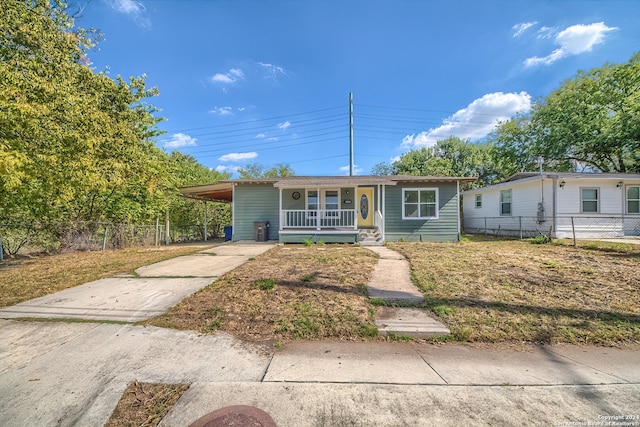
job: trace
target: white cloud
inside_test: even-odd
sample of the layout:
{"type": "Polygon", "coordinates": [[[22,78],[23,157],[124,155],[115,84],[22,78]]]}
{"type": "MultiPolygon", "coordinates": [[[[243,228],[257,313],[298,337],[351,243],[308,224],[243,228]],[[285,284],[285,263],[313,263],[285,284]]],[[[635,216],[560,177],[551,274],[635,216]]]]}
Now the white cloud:
{"type": "Polygon", "coordinates": [[[498,121],[506,121],[517,113],[530,110],[531,104],[531,96],[525,91],[518,93],[507,93],[499,92],[487,94],[475,100],[465,108],[458,111],[451,116],[443,120],[443,125],[415,134],[407,135],[403,138],[401,146],[405,148],[432,146],[438,141],[454,136],[464,139],[477,140],[487,136],[494,128],[498,121]]]}
{"type": "Polygon", "coordinates": [[[540,39],[549,39],[553,37],[557,34],[557,28],[544,26],[537,31],[537,38],[540,39]]]}
{"type": "Polygon", "coordinates": [[[131,16],[135,21],[139,25],[146,28],[150,27],[151,23],[149,19],[143,16],[146,9],[142,1],[136,0],[112,0],[109,2],[112,8],[121,13],[131,16]]]}
{"type": "Polygon", "coordinates": [[[282,67],[273,64],[267,63],[258,62],[258,65],[260,65],[266,73],[266,77],[270,79],[277,80],[278,75],[287,75],[286,70],[282,67]]]}
{"type": "Polygon", "coordinates": [[[516,38],[520,37],[526,30],[533,26],[537,24],[537,22],[533,21],[535,22],[530,22],[515,24],[512,28],[514,31],[513,37],[516,38]]]}
{"type": "Polygon", "coordinates": [[[266,134],[264,133],[260,133],[256,135],[255,138],[262,139],[266,138],[266,134]]]}
{"type": "Polygon", "coordinates": [[[244,80],[244,73],[241,69],[237,68],[231,68],[228,72],[224,73],[217,73],[210,77],[210,80],[215,83],[226,84],[230,84],[234,83],[239,80],[244,80]]]}
{"type": "Polygon", "coordinates": [[[285,121],[285,122],[278,124],[278,128],[284,130],[288,129],[291,125],[292,124],[288,121],[285,121]]]}
{"type": "Polygon", "coordinates": [[[245,153],[232,153],[226,154],[218,158],[219,161],[224,162],[242,161],[256,158],[259,155],[255,152],[249,152],[245,153]]]}
{"type": "Polygon", "coordinates": [[[231,107],[219,107],[214,107],[210,112],[210,113],[222,116],[233,115],[233,111],[231,107]]]}
{"type": "Polygon", "coordinates": [[[216,166],[215,170],[222,173],[222,172],[226,172],[237,173],[240,168],[240,166],[231,166],[223,165],[219,165],[217,166],[216,166]]]}
{"type": "MultiPolygon", "coordinates": [[[[353,174],[356,175],[360,175],[364,170],[357,165],[354,165],[353,170],[353,174]]],[[[343,166],[338,169],[346,175],[349,175],[350,170],[350,166],[346,165],[348,166],[343,166]]]]}
{"type": "Polygon", "coordinates": [[[394,162],[400,161],[401,157],[401,155],[399,155],[397,156],[391,157],[390,160],[391,163],[396,163],[394,162]]]}
{"type": "Polygon", "coordinates": [[[189,146],[196,146],[196,139],[188,135],[181,133],[177,133],[172,135],[171,139],[165,142],[163,146],[166,148],[177,148],[189,146]]]}
{"type": "Polygon", "coordinates": [[[595,45],[603,43],[606,33],[616,30],[618,27],[608,27],[602,22],[585,25],[573,25],[559,32],[555,37],[554,42],[560,47],[552,52],[548,55],[543,57],[534,56],[526,59],[524,63],[526,67],[530,67],[540,64],[549,65],[560,59],[568,56],[577,55],[591,51],[595,45]]]}
{"type": "Polygon", "coordinates": [[[144,5],[141,1],[129,0],[113,0],[110,5],[116,10],[123,13],[128,14],[138,14],[144,12],[146,9],[144,5]]]}
{"type": "Polygon", "coordinates": [[[278,141],[278,138],[276,137],[270,137],[266,139],[268,140],[266,141],[272,141],[270,142],[277,141],[278,141]]]}

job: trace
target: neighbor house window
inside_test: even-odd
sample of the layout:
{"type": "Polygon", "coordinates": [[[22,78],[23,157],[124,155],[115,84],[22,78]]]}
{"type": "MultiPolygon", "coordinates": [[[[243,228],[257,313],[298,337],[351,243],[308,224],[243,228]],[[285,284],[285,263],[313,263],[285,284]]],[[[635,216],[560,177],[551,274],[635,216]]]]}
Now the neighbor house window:
{"type": "Polygon", "coordinates": [[[627,186],[627,213],[632,214],[640,214],[640,186],[627,186]]]}
{"type": "Polygon", "coordinates": [[[403,219],[428,219],[437,218],[438,194],[437,189],[424,188],[426,189],[403,189],[403,219]]]}
{"type": "Polygon", "coordinates": [[[599,188],[581,188],[581,205],[583,213],[599,213],[599,188]]]}
{"type": "Polygon", "coordinates": [[[475,197],[475,208],[482,208],[482,194],[476,194],[475,197]]]}
{"type": "Polygon", "coordinates": [[[500,215],[512,215],[512,190],[504,190],[500,192],[500,215]]]}

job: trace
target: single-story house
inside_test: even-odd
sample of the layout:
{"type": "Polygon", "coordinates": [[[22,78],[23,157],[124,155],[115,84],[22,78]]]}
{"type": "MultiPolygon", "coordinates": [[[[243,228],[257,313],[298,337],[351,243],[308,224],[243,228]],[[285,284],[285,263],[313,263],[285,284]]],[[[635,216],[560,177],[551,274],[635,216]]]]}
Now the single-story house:
{"type": "Polygon", "coordinates": [[[554,238],[615,238],[627,236],[640,236],[640,174],[604,173],[518,173],[498,184],[462,192],[464,232],[507,235],[526,237],[538,234],[544,234],[554,238]]]}
{"type": "Polygon", "coordinates": [[[229,180],[209,185],[181,188],[181,195],[205,200],[226,201],[232,203],[232,240],[276,240],[282,242],[302,242],[306,240],[330,242],[358,242],[364,245],[404,239],[408,241],[456,241],[460,239],[460,184],[477,178],[400,176],[303,176],[288,177],[229,180]]]}

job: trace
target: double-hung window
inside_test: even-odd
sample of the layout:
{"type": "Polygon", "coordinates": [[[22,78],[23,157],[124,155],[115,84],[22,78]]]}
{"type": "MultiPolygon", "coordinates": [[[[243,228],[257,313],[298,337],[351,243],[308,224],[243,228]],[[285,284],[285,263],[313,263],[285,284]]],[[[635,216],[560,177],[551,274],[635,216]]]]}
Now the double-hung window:
{"type": "Polygon", "coordinates": [[[308,215],[311,216],[316,216],[317,211],[319,207],[319,204],[318,191],[314,190],[308,190],[307,193],[307,205],[308,215]]]}
{"type": "Polygon", "coordinates": [[[581,213],[599,213],[599,188],[581,188],[581,213]]]}
{"type": "Polygon", "coordinates": [[[438,192],[436,188],[425,188],[423,189],[403,189],[403,219],[438,219],[438,192]]]}
{"type": "Polygon", "coordinates": [[[629,186],[626,188],[627,202],[627,214],[640,214],[640,186],[629,186]]]}
{"type": "Polygon", "coordinates": [[[482,194],[476,194],[475,197],[475,208],[482,208],[482,194]]]}
{"type": "Polygon", "coordinates": [[[500,215],[507,216],[512,216],[512,190],[504,190],[500,192],[500,215]]]}
{"type": "Polygon", "coordinates": [[[339,190],[324,190],[324,208],[327,212],[326,211],[327,216],[338,216],[339,204],[339,190]]]}

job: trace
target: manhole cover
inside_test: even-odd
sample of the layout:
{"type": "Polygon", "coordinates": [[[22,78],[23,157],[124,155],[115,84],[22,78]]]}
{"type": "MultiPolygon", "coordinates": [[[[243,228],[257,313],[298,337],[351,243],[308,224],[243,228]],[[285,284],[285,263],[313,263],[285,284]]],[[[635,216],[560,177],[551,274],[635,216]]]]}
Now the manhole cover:
{"type": "Polygon", "coordinates": [[[236,405],[223,408],[210,413],[200,418],[190,425],[190,427],[277,427],[272,418],[265,412],[255,407],[243,405],[236,405]]]}

